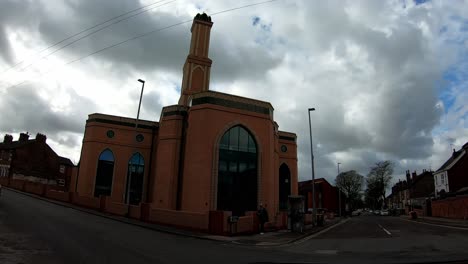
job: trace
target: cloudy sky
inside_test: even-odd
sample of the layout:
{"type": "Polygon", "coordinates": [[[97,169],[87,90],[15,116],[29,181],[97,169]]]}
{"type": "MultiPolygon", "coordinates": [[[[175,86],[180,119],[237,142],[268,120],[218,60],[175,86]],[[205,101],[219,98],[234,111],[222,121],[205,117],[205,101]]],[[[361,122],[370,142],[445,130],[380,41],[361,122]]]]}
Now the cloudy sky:
{"type": "Polygon", "coordinates": [[[312,117],[316,177],[324,177],[333,182],[339,161],[343,170],[354,169],[365,175],[374,162],[388,159],[395,162],[395,179],[402,177],[406,170],[437,169],[449,157],[452,148],[460,149],[468,140],[468,1],[315,1],[281,0],[217,14],[222,11],[259,2],[263,0],[175,0],[170,1],[140,0],[85,1],[79,0],[0,0],[0,134],[11,133],[16,139],[19,133],[27,131],[34,136],[38,132],[45,133],[51,146],[60,154],[78,163],[86,116],[95,112],[132,117],[136,115],[140,89],[139,78],[146,79],[146,85],[141,115],[143,119],[158,121],[162,106],[176,104],[180,93],[182,67],[189,48],[191,22],[164,29],[165,27],[191,20],[198,11],[213,14],[210,55],[213,61],[210,89],[271,102],[275,109],[275,118],[282,130],[294,132],[298,134],[299,179],[310,179],[310,149],[307,108],[315,107],[312,117]],[[136,10],[71,38],[72,35],[132,10],[136,10]],[[111,48],[105,48],[151,31],[152,33],[111,48]]]}

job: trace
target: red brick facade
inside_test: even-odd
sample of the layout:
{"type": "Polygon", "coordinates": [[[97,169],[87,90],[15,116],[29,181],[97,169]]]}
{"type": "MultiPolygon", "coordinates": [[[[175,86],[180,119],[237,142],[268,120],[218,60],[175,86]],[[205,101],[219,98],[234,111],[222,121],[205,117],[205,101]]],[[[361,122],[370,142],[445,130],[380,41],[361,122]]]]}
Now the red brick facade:
{"type": "Polygon", "coordinates": [[[90,114],[86,124],[77,183],[78,196],[93,199],[105,199],[104,207],[116,214],[132,213],[132,207],[128,208],[127,198],[132,196],[132,179],[129,172],[134,170],[129,164],[134,155],[141,155],[142,163],[140,174],[141,182],[134,188],[141,192],[141,202],[134,203],[134,213],[140,213],[142,219],[160,223],[223,234],[231,232],[227,219],[232,215],[239,216],[236,226],[237,233],[252,232],[256,229],[256,206],[262,202],[269,212],[270,226],[285,227],[285,221],[279,205],[288,195],[297,194],[297,150],[295,134],[278,130],[278,126],[273,117],[273,108],[270,103],[209,90],[211,61],[208,57],[210,31],[212,26],[211,18],[205,15],[197,15],[193,22],[190,50],[183,68],[182,88],[179,104],[162,108],[159,122],[139,120],[135,130],[135,119],[99,114],[90,114]],[[140,141],[135,140],[137,134],[141,135],[140,141]],[[102,189],[106,194],[99,198],[102,189]]]}
{"type": "MultiPolygon", "coordinates": [[[[320,179],[315,179],[315,198],[316,208],[326,209],[326,211],[338,214],[339,210],[339,197],[338,188],[332,185],[327,181],[323,178],[318,178],[320,179]]],[[[299,182],[299,194],[307,198],[305,201],[305,207],[309,209],[312,208],[312,180],[307,181],[299,182]]],[[[342,213],[344,214],[346,206],[346,196],[342,193],[341,197],[342,213]]]]}
{"type": "Polygon", "coordinates": [[[436,200],[432,201],[432,216],[439,217],[451,218],[462,219],[468,219],[468,198],[467,194],[462,196],[452,197],[441,200],[436,200]]]}

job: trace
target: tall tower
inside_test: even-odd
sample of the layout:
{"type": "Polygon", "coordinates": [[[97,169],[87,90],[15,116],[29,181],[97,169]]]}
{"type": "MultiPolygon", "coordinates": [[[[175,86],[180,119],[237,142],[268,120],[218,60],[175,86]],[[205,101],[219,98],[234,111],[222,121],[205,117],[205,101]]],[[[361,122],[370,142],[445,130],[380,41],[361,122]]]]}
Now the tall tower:
{"type": "Polygon", "coordinates": [[[208,58],[210,35],[210,31],[213,24],[211,21],[211,17],[204,13],[202,14],[197,14],[194,19],[191,29],[192,34],[191,39],[190,50],[183,68],[183,76],[181,90],[181,95],[178,105],[190,106],[191,96],[192,94],[208,90],[209,88],[210,72],[212,60],[208,58]]]}

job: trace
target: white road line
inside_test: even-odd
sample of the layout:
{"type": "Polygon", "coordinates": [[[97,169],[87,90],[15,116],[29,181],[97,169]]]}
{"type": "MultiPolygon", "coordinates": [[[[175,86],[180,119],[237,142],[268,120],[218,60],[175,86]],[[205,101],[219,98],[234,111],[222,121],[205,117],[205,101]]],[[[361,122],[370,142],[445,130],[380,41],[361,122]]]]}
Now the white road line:
{"type": "Polygon", "coordinates": [[[378,225],[382,230],[383,228],[383,231],[387,233],[387,234],[391,236],[391,233],[381,225],[379,223],[378,225]]]}
{"type": "Polygon", "coordinates": [[[320,231],[316,233],[301,239],[294,242],[291,244],[299,244],[309,240],[318,236],[322,234],[327,232],[332,229],[349,221],[351,219],[349,218],[346,219],[341,221],[331,226],[320,231]]]}

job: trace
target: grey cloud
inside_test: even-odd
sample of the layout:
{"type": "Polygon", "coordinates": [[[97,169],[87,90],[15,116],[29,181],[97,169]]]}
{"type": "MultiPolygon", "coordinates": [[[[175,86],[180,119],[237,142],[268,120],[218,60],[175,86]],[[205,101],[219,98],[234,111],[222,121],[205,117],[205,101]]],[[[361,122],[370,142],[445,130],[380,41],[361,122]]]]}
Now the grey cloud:
{"type": "Polygon", "coordinates": [[[70,135],[63,138],[60,138],[58,141],[59,144],[67,146],[72,148],[77,146],[81,144],[81,142],[79,142],[78,137],[73,135],[70,135]]]}
{"type": "Polygon", "coordinates": [[[79,96],[75,93],[71,93],[72,100],[69,106],[73,109],[68,113],[53,112],[48,103],[38,95],[34,89],[30,86],[23,86],[23,88],[11,89],[7,91],[8,96],[4,97],[0,106],[0,112],[2,112],[2,118],[0,122],[0,131],[13,132],[23,132],[28,131],[32,133],[38,132],[43,133],[49,136],[58,134],[61,132],[83,133],[84,129],[84,122],[86,119],[86,112],[96,108],[93,102],[79,96]]]}
{"type": "Polygon", "coordinates": [[[161,110],[163,106],[160,100],[161,96],[155,91],[150,91],[146,93],[145,93],[143,97],[142,104],[142,117],[152,121],[159,121],[161,110]]]}
{"type": "Polygon", "coordinates": [[[1,2],[0,15],[0,56],[4,61],[12,66],[20,61],[14,61],[13,57],[13,53],[12,47],[7,37],[7,29],[14,32],[19,29],[23,30],[34,26],[34,12],[35,10],[39,11],[43,8],[34,1],[33,2],[21,1],[5,0],[1,2]]]}
{"type": "Polygon", "coordinates": [[[0,55],[6,63],[11,64],[13,64],[12,52],[7,36],[6,32],[4,28],[0,28],[0,55]]]}
{"type": "MultiPolygon", "coordinates": [[[[115,65],[111,70],[117,70],[122,72],[158,70],[180,74],[189,48],[191,22],[183,25],[158,32],[129,42],[97,54],[92,57],[96,62],[104,60],[115,65]]],[[[211,57],[214,61],[212,77],[215,81],[248,76],[256,79],[255,72],[260,75],[280,62],[280,58],[274,57],[265,50],[259,47],[255,48],[244,43],[234,42],[226,32],[220,31],[216,34],[212,34],[211,57]],[[231,47],[228,53],[226,47],[231,47]]],[[[34,14],[40,22],[38,29],[45,43],[53,43],[68,36],[73,32],[78,32],[96,23],[129,10],[137,8],[134,1],[126,0],[104,1],[97,5],[93,2],[81,2],[75,3],[71,1],[66,2],[69,9],[70,15],[52,16],[44,11],[34,14]]],[[[180,22],[190,20],[191,16],[174,15],[160,12],[154,13],[148,12],[117,24],[105,29],[66,48],[58,53],[67,58],[82,56],[137,35],[180,22]]]]}

